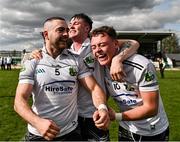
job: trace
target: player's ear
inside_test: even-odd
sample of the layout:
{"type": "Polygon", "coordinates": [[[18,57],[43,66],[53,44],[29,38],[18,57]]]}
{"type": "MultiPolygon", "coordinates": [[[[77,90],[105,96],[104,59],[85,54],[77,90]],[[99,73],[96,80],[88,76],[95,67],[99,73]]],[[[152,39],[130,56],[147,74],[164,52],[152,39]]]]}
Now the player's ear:
{"type": "Polygon", "coordinates": [[[114,43],[115,47],[119,47],[119,43],[117,39],[114,39],[114,43]]]}
{"type": "Polygon", "coordinates": [[[48,39],[48,31],[45,31],[41,34],[43,34],[44,39],[48,39]]]}
{"type": "Polygon", "coordinates": [[[85,30],[88,34],[90,30],[90,27],[87,25],[86,24],[85,30]]]}

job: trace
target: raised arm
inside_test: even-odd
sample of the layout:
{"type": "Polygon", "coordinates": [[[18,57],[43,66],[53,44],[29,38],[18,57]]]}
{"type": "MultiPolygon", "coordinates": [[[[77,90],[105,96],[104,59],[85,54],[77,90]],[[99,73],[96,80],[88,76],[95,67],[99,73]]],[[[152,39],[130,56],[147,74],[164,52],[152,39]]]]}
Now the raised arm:
{"type": "Polygon", "coordinates": [[[52,140],[58,134],[60,129],[58,127],[53,121],[46,119],[41,118],[36,114],[34,113],[28,103],[28,100],[30,96],[32,91],[33,85],[25,83],[23,84],[18,84],[17,88],[16,93],[14,104],[14,108],[17,113],[26,121],[30,124],[37,128],[37,129],[44,138],[48,140],[52,140]]]}
{"type": "Polygon", "coordinates": [[[118,81],[123,81],[123,77],[126,75],[123,69],[123,65],[122,62],[129,57],[136,53],[139,47],[139,42],[135,41],[137,40],[120,39],[117,41],[119,42],[119,46],[120,50],[119,54],[115,56],[112,60],[111,66],[110,69],[110,74],[112,79],[118,81]]]}

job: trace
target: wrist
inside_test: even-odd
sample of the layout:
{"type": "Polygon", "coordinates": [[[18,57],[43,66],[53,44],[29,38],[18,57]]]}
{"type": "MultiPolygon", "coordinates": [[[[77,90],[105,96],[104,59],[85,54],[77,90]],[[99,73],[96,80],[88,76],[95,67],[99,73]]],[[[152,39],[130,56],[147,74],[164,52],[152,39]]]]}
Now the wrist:
{"type": "Polygon", "coordinates": [[[106,105],[105,104],[101,104],[98,106],[98,110],[102,110],[101,109],[108,111],[108,109],[106,105]]]}
{"type": "Polygon", "coordinates": [[[115,120],[120,121],[122,120],[122,113],[115,113],[115,120]]]}

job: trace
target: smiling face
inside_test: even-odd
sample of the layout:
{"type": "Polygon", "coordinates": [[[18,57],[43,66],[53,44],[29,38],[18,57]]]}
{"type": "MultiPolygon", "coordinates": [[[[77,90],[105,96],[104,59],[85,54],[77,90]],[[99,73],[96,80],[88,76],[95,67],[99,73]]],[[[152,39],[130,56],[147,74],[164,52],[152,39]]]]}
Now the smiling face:
{"type": "Polygon", "coordinates": [[[90,29],[88,24],[81,18],[75,18],[77,17],[73,18],[72,18],[69,24],[69,30],[70,28],[69,34],[69,38],[73,39],[71,40],[76,39],[82,39],[87,38],[89,32],[89,28],[90,29]]]}
{"type": "Polygon", "coordinates": [[[95,57],[98,61],[100,64],[101,65],[106,65],[110,66],[111,64],[112,59],[115,54],[116,54],[117,48],[118,45],[117,40],[113,39],[106,33],[98,33],[100,34],[93,35],[91,39],[91,45],[92,51],[95,57]]]}
{"type": "Polygon", "coordinates": [[[45,42],[49,43],[51,46],[52,47],[57,48],[55,49],[59,49],[66,48],[67,47],[68,33],[69,30],[67,25],[65,21],[63,20],[56,19],[56,20],[49,21],[45,24],[44,28],[44,32],[45,42]]]}

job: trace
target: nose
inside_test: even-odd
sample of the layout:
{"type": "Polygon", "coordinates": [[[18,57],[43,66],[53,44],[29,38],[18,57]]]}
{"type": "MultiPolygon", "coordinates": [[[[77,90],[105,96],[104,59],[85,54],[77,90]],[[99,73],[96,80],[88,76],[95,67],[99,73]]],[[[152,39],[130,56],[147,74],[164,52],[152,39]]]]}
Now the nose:
{"type": "Polygon", "coordinates": [[[101,52],[101,48],[99,46],[95,46],[97,47],[92,49],[94,54],[99,53],[101,52]]]}
{"type": "Polygon", "coordinates": [[[99,46],[96,47],[96,52],[97,52],[101,51],[101,47],[99,46]]]}
{"type": "Polygon", "coordinates": [[[68,28],[64,30],[63,35],[67,35],[68,37],[69,32],[69,28],[68,28]]]}

